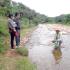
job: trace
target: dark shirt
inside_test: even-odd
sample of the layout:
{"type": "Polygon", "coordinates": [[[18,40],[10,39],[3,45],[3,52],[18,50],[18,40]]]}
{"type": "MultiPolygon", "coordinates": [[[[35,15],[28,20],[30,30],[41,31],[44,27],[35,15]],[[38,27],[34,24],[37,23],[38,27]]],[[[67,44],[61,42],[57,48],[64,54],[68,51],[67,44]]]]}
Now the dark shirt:
{"type": "Polygon", "coordinates": [[[14,20],[17,26],[16,29],[19,30],[20,30],[20,20],[15,18],[14,20]]]}

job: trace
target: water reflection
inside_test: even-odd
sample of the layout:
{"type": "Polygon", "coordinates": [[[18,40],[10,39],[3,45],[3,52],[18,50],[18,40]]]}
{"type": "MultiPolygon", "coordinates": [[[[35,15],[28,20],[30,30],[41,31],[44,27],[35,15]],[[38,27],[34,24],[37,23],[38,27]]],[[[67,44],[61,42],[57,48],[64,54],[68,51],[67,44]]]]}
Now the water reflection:
{"type": "Polygon", "coordinates": [[[60,62],[62,54],[61,48],[55,48],[57,49],[54,48],[53,52],[52,50],[53,57],[54,55],[55,63],[59,64],[58,63],[60,62]]]}

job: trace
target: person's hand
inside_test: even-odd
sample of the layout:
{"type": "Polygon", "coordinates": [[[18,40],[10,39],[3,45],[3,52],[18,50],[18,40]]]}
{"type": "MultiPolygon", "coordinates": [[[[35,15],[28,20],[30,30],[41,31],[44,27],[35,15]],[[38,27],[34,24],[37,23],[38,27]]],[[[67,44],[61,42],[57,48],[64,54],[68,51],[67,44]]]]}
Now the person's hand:
{"type": "Polygon", "coordinates": [[[13,31],[16,32],[16,29],[14,27],[13,31]]]}

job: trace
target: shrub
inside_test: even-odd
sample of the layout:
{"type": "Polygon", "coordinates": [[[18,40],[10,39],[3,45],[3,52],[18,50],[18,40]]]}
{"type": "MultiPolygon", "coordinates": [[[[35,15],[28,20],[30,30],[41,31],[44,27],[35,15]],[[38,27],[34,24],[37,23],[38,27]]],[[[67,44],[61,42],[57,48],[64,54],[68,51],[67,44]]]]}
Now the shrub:
{"type": "Polygon", "coordinates": [[[24,47],[20,47],[22,48],[16,48],[16,52],[23,56],[28,56],[28,49],[24,47]]]}
{"type": "Polygon", "coordinates": [[[17,61],[16,68],[16,70],[36,70],[36,66],[29,61],[28,58],[24,57],[26,58],[24,58],[21,60],[17,61]]]}

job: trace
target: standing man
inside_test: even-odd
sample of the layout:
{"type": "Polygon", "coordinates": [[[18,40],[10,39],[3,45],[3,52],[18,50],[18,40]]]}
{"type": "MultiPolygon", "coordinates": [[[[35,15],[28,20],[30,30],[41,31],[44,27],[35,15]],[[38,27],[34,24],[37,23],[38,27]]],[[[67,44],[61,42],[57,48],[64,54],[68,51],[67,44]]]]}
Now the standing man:
{"type": "Polygon", "coordinates": [[[8,17],[8,25],[10,36],[11,49],[14,49],[14,40],[16,33],[16,29],[15,29],[17,26],[15,22],[12,20],[14,19],[13,14],[9,14],[8,17]]]}
{"type": "Polygon", "coordinates": [[[20,43],[20,13],[15,13],[15,19],[14,20],[17,26],[16,28],[15,28],[17,33],[16,36],[16,46],[19,47],[20,43]]]}

